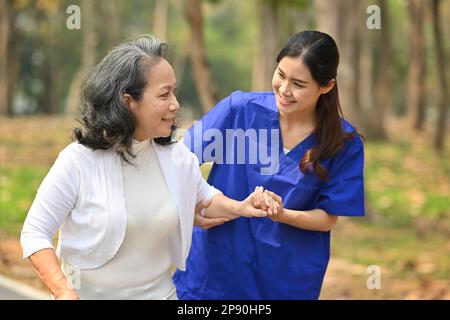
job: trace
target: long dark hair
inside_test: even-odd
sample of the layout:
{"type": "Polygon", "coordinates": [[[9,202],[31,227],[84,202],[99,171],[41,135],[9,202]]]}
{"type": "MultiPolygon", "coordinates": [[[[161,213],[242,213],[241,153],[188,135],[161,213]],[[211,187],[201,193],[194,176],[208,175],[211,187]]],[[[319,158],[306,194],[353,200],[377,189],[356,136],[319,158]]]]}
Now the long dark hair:
{"type": "MultiPolygon", "coordinates": [[[[328,93],[320,95],[317,103],[316,110],[316,117],[317,121],[313,133],[315,134],[317,143],[313,148],[306,151],[299,164],[301,172],[306,173],[312,170],[323,180],[329,179],[327,170],[320,163],[321,160],[331,157],[338,153],[344,146],[345,140],[354,138],[358,134],[356,130],[352,132],[346,132],[343,127],[343,115],[339,100],[337,81],[334,86],[328,93]]],[[[331,79],[336,79],[339,60],[339,54],[337,46],[332,37],[325,33],[317,31],[302,31],[291,37],[279,53],[277,57],[278,64],[285,57],[300,58],[309,69],[314,80],[321,86],[326,86],[331,79]]]]}
{"type": "MultiPolygon", "coordinates": [[[[167,50],[167,45],[151,35],[143,35],[133,39],[129,40],[112,49],[102,61],[90,72],[81,89],[81,111],[78,121],[82,126],[74,129],[74,136],[80,143],[93,150],[112,148],[121,155],[124,160],[129,162],[126,155],[134,157],[131,151],[132,137],[136,127],[136,121],[135,117],[123,99],[123,95],[127,93],[135,100],[140,101],[147,85],[148,73],[151,67],[157,63],[160,59],[164,58],[167,50]]],[[[171,136],[154,139],[158,143],[164,145],[171,143],[171,136]]],[[[173,125],[172,132],[177,128],[173,125]]]]}

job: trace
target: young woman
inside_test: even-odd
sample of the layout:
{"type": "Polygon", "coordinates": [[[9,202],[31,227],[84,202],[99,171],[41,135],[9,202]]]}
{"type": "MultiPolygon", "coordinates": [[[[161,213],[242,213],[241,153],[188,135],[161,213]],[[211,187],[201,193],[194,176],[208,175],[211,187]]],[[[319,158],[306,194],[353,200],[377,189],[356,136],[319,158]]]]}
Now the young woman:
{"type": "Polygon", "coordinates": [[[202,179],[196,157],[181,143],[173,143],[170,139],[179,105],[175,95],[176,81],[173,69],[165,59],[166,44],[151,36],[142,36],[117,46],[93,69],[82,88],[82,101],[81,127],[75,129],[76,142],[69,145],[61,153],[41,185],[24,224],[21,236],[24,258],[29,257],[37,273],[56,299],[176,299],[175,288],[172,281],[171,268],[173,264],[183,271],[190,246],[196,204],[202,201],[212,199],[204,213],[206,217],[221,217],[232,219],[241,216],[261,217],[267,211],[254,208],[250,197],[240,202],[229,199],[202,179]],[[60,227],[60,232],[57,252],[62,261],[61,269],[52,245],[52,237],[60,227]]]}
{"type": "Polygon", "coordinates": [[[277,59],[278,65],[273,76],[273,92],[235,92],[223,100],[189,130],[185,138],[187,146],[200,158],[200,162],[215,161],[208,182],[231,198],[245,199],[258,185],[270,190],[280,197],[277,202],[283,206],[280,214],[260,219],[239,218],[208,230],[195,229],[186,271],[177,271],[174,277],[179,299],[318,299],[330,254],[330,232],[339,216],[364,216],[363,144],[355,128],[343,118],[339,102],[336,76],[339,58],[338,50],[334,40],[329,35],[315,31],[305,31],[294,35],[279,53],[277,59]],[[259,153],[264,149],[264,155],[259,154],[256,163],[249,160],[255,159],[251,146],[245,148],[246,163],[236,161],[236,140],[232,146],[226,143],[221,151],[216,143],[214,152],[209,152],[214,141],[208,133],[211,129],[218,130],[225,136],[231,131],[249,132],[247,142],[257,141],[259,153]],[[272,174],[262,173],[268,162],[264,159],[267,154],[271,155],[271,162],[277,164],[272,174]],[[252,130],[257,133],[266,131],[265,138],[251,134],[252,130]],[[218,154],[223,155],[223,159],[217,159],[218,154]]]}

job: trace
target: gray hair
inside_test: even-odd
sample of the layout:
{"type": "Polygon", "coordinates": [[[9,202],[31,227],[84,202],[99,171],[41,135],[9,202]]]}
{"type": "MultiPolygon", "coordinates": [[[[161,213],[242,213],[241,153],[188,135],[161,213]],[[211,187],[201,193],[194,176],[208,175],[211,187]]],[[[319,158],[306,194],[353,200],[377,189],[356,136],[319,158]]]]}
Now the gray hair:
{"type": "MultiPolygon", "coordinates": [[[[146,87],[151,67],[165,57],[168,45],[151,35],[141,35],[135,38],[126,41],[113,48],[100,63],[93,68],[81,88],[81,111],[78,121],[82,127],[74,129],[75,138],[82,144],[94,150],[114,148],[126,160],[125,153],[133,156],[130,151],[132,138],[136,125],[136,120],[133,114],[123,99],[123,95],[127,93],[135,100],[140,100],[146,87]]],[[[160,144],[170,143],[171,137],[155,139],[160,144]]]]}

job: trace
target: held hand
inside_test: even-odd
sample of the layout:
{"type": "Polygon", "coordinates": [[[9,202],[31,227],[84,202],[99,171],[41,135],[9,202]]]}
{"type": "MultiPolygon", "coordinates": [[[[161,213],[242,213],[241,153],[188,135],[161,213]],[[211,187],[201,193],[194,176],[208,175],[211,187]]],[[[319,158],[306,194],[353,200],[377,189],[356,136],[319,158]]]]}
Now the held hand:
{"type": "Polygon", "coordinates": [[[264,190],[264,195],[266,199],[269,198],[272,203],[272,210],[269,210],[269,216],[272,220],[277,221],[279,221],[279,218],[283,215],[284,211],[283,202],[282,203],[282,198],[273,192],[272,192],[268,190],[264,190]]]}
{"type": "Polygon", "coordinates": [[[261,187],[256,187],[254,192],[252,194],[252,203],[256,208],[260,208],[267,211],[269,217],[273,217],[283,212],[283,207],[282,198],[269,190],[265,190],[261,187]]]}
{"type": "Polygon", "coordinates": [[[199,214],[195,214],[194,221],[194,226],[200,227],[206,230],[223,224],[229,221],[229,219],[225,218],[212,218],[204,217],[199,214]]]}
{"type": "Polygon", "coordinates": [[[230,220],[226,218],[212,218],[204,217],[204,209],[206,209],[211,203],[210,199],[209,201],[205,201],[199,202],[196,206],[195,211],[194,222],[194,226],[196,226],[200,227],[204,229],[208,229],[222,224],[230,220]]]}
{"type": "Polygon", "coordinates": [[[241,216],[248,217],[265,217],[268,215],[267,206],[256,206],[255,204],[255,200],[258,199],[260,191],[255,189],[255,191],[251,194],[244,200],[240,202],[240,206],[238,212],[239,212],[241,216]]]}

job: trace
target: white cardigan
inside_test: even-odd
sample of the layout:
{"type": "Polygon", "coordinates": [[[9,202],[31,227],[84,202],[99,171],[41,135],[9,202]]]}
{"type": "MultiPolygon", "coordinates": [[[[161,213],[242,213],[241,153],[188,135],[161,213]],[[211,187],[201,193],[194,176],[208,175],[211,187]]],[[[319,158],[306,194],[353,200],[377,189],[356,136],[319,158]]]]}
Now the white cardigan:
{"type": "MultiPolygon", "coordinates": [[[[124,194],[121,161],[120,156],[112,150],[93,150],[75,142],[67,146],[60,154],[39,188],[35,199],[29,211],[23,227],[20,240],[25,258],[44,248],[52,248],[52,238],[59,227],[61,232],[56,252],[59,258],[64,259],[71,265],[84,269],[93,269],[101,266],[113,258],[120,247],[125,236],[127,219],[124,194]]],[[[173,262],[179,269],[184,270],[191,243],[195,206],[198,202],[211,198],[220,191],[207,184],[201,175],[197,158],[180,142],[165,146],[160,145],[151,140],[155,148],[161,168],[169,190],[178,210],[178,227],[170,239],[170,248],[173,262]]]]}

